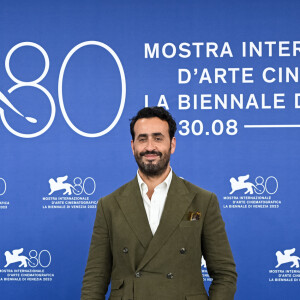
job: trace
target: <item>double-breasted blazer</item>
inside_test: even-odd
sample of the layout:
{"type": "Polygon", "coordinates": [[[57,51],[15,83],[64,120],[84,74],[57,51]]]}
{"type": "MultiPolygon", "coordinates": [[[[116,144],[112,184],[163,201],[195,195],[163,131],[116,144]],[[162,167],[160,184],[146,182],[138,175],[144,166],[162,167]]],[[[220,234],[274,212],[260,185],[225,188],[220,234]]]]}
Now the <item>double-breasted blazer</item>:
{"type": "Polygon", "coordinates": [[[109,195],[99,200],[89,253],[88,259],[83,281],[81,300],[104,300],[110,281],[111,283],[110,300],[233,300],[236,287],[237,276],[234,262],[228,241],[217,198],[213,193],[200,188],[177,176],[173,173],[172,181],[168,193],[160,222],[156,232],[152,235],[145,210],[137,179],[135,178],[109,195]],[[201,262],[202,254],[205,258],[209,275],[213,280],[210,286],[208,296],[204,287],[201,269],[201,262]],[[189,221],[190,212],[200,212],[199,220],[189,221]]]}

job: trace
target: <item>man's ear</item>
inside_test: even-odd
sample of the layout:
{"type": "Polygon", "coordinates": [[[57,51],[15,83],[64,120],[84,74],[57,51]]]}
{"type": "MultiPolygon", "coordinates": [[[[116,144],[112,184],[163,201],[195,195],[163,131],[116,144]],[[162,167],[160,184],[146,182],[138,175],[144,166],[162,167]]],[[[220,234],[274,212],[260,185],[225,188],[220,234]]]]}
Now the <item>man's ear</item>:
{"type": "Polygon", "coordinates": [[[131,146],[133,154],[134,154],[134,150],[133,143],[134,143],[132,139],[131,141],[131,146]]]}
{"type": "Polygon", "coordinates": [[[174,136],[171,141],[171,153],[172,155],[175,151],[176,145],[176,139],[174,136]]]}

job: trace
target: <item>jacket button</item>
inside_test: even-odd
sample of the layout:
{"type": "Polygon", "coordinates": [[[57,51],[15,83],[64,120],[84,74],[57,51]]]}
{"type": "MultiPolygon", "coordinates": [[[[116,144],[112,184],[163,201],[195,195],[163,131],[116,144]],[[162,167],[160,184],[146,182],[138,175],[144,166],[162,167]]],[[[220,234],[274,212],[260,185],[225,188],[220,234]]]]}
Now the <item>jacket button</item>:
{"type": "Polygon", "coordinates": [[[168,279],[173,279],[174,277],[175,276],[171,273],[168,273],[167,276],[168,279]]]}
{"type": "Polygon", "coordinates": [[[185,254],[186,253],[186,249],[185,248],[181,248],[180,250],[180,254],[185,254]]]}
{"type": "Polygon", "coordinates": [[[136,272],[135,276],[136,278],[140,278],[142,274],[140,273],[142,272],[136,272]]]}
{"type": "Polygon", "coordinates": [[[128,248],[126,247],[124,247],[122,251],[123,251],[124,254],[127,254],[128,252],[128,248]]]}

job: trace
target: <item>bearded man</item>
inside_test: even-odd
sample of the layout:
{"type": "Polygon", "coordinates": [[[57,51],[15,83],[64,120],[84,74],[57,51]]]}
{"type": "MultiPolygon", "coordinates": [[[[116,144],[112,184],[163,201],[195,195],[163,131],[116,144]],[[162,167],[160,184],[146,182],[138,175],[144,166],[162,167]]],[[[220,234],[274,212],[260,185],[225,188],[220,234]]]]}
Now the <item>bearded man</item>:
{"type": "Polygon", "coordinates": [[[221,215],[217,197],[212,193],[194,185],[187,181],[176,176],[170,166],[170,156],[174,153],[176,146],[176,123],[168,111],[160,107],[151,107],[140,110],[135,117],[131,119],[130,129],[132,137],[131,146],[138,168],[136,177],[109,195],[99,200],[87,265],[83,281],[81,300],[105,300],[105,295],[111,282],[110,300],[233,300],[236,289],[237,273],[221,215]],[[202,255],[206,261],[208,273],[213,280],[207,293],[204,286],[201,270],[202,255]]]}

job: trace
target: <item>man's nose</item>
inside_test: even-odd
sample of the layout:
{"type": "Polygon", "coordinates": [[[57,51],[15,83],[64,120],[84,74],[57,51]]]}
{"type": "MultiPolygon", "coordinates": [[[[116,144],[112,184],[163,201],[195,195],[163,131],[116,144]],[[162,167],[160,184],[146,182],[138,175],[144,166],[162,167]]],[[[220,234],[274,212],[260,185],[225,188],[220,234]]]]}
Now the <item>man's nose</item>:
{"type": "Polygon", "coordinates": [[[151,151],[156,149],[156,147],[154,141],[152,139],[148,139],[146,146],[146,148],[144,148],[148,151],[151,151]]]}

